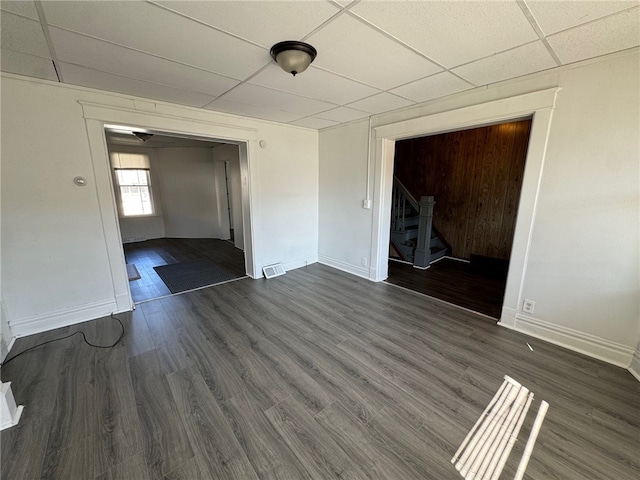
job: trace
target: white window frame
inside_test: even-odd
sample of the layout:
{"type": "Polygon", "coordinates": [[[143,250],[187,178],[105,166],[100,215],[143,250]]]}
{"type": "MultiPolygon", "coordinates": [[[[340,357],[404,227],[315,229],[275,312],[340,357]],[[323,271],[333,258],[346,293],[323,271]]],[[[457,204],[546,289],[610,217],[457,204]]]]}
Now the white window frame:
{"type": "Polygon", "coordinates": [[[124,218],[147,217],[155,215],[156,210],[153,193],[150,168],[142,167],[115,167],[113,170],[114,181],[117,188],[118,205],[120,216],[124,218]],[[128,187],[147,187],[149,194],[149,202],[151,207],[151,211],[147,213],[138,213],[132,214],[125,211],[122,188],[126,188],[128,187]],[[142,171],[146,173],[147,185],[125,184],[121,184],[118,171],[142,171]]]}

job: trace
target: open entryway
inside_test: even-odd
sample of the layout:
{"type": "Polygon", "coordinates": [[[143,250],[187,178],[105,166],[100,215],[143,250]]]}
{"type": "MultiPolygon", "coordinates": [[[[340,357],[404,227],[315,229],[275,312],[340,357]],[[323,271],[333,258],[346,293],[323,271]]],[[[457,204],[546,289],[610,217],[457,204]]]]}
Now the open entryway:
{"type": "Polygon", "coordinates": [[[371,246],[373,262],[369,274],[370,280],[381,281],[388,279],[389,269],[389,252],[391,221],[390,215],[393,193],[393,174],[396,142],[409,139],[532,118],[524,171],[513,236],[499,324],[514,329],[520,317],[524,300],[523,293],[536,208],[555,100],[559,89],[551,88],[517,96],[495,100],[443,112],[428,114],[409,120],[374,127],[372,133],[374,158],[373,211],[372,242],[371,246]]]}
{"type": "Polygon", "coordinates": [[[528,118],[518,120],[397,141],[395,147],[393,192],[392,197],[388,282],[470,309],[496,319],[500,318],[504,295],[532,120],[528,118]]]}
{"type": "Polygon", "coordinates": [[[175,135],[133,127],[106,125],[105,135],[112,174],[114,197],[132,301],[136,303],[230,281],[246,276],[242,214],[242,189],[239,145],[231,143],[175,135]]]}

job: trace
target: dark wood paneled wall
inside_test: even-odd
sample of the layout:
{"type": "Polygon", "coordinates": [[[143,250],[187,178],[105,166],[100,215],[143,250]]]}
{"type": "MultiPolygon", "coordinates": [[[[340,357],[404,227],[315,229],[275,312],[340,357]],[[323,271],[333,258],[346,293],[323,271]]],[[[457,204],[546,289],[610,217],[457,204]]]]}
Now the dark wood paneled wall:
{"type": "Polygon", "coordinates": [[[395,174],[418,200],[423,194],[435,196],[434,225],[451,246],[453,256],[468,259],[473,254],[508,260],[510,255],[531,124],[531,119],[512,122],[396,142],[395,163],[395,174]]]}

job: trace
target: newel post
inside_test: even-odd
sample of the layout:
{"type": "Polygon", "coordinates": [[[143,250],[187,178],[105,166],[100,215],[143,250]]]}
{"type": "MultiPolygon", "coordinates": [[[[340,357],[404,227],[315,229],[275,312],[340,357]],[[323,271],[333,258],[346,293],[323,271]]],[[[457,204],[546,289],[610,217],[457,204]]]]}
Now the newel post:
{"type": "Polygon", "coordinates": [[[430,262],[431,256],[430,244],[433,216],[433,208],[435,204],[434,197],[432,196],[422,196],[419,204],[420,206],[419,219],[418,240],[414,255],[414,265],[420,267],[428,267],[430,262]]]}

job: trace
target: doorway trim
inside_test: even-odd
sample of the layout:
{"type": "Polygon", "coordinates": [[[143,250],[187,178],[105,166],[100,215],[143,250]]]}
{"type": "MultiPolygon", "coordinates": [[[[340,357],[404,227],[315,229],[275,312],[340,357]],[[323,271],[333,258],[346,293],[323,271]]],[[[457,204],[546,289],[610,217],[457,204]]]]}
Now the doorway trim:
{"type": "Polygon", "coordinates": [[[110,164],[104,131],[105,124],[119,124],[205,140],[221,140],[238,145],[242,185],[242,205],[245,251],[245,267],[247,275],[253,278],[261,277],[254,260],[255,244],[252,207],[255,203],[251,186],[255,182],[254,173],[251,167],[251,159],[256,157],[258,133],[255,129],[174,115],[112,106],[80,101],[86,126],[105,242],[110,267],[115,301],[118,312],[128,311],[133,308],[134,303],[131,297],[121,236],[110,164]]]}
{"type": "Polygon", "coordinates": [[[388,275],[388,248],[390,236],[390,218],[395,148],[396,141],[520,119],[529,116],[533,118],[519,204],[500,324],[511,328],[515,326],[516,315],[522,303],[522,293],[535,217],[535,212],[548,141],[553,111],[557,95],[561,88],[553,88],[488,102],[390,124],[374,127],[375,149],[374,170],[375,174],[371,247],[371,253],[374,260],[370,273],[370,281],[384,281],[388,275]]]}

